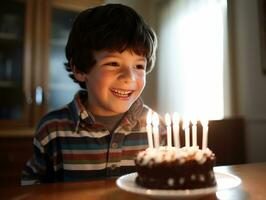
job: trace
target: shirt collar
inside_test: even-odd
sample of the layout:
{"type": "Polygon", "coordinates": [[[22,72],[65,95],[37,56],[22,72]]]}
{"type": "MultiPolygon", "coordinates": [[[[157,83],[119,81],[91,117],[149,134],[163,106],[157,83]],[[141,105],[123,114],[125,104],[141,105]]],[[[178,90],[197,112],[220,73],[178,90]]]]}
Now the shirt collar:
{"type": "Polygon", "coordinates": [[[77,130],[79,125],[80,121],[86,120],[90,122],[91,124],[94,120],[94,118],[92,114],[88,112],[87,111],[85,105],[84,107],[84,102],[86,102],[87,98],[87,92],[84,90],[79,90],[74,97],[74,99],[70,102],[69,106],[73,120],[75,128],[75,130],[77,130]]]}
{"type": "Polygon", "coordinates": [[[134,126],[137,122],[137,121],[141,115],[143,110],[143,101],[140,99],[142,98],[138,98],[132,105],[125,115],[123,122],[123,124],[131,124],[129,125],[134,126]]]}

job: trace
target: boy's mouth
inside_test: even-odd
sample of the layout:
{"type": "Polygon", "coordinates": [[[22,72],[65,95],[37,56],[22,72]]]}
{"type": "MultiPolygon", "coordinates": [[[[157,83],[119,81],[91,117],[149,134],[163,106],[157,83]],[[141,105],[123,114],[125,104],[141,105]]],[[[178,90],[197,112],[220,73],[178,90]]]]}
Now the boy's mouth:
{"type": "Polygon", "coordinates": [[[134,91],[135,90],[126,90],[113,88],[111,89],[110,89],[113,95],[120,98],[125,99],[129,98],[134,91]]]}

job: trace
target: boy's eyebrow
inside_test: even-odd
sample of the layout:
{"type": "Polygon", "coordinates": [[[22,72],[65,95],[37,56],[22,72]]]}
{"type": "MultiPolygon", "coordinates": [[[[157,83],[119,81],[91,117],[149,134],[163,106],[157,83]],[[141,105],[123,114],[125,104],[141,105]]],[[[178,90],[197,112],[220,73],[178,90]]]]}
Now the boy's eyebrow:
{"type": "Polygon", "coordinates": [[[147,61],[146,57],[141,57],[135,60],[140,61],[145,61],[146,62],[147,61]]]}
{"type": "MultiPolygon", "coordinates": [[[[103,56],[102,59],[107,59],[105,58],[113,57],[120,58],[120,56],[118,54],[114,53],[110,53],[108,54],[103,56]]],[[[140,61],[145,61],[146,62],[147,61],[146,57],[142,56],[137,56],[139,57],[135,60],[140,61]]]]}

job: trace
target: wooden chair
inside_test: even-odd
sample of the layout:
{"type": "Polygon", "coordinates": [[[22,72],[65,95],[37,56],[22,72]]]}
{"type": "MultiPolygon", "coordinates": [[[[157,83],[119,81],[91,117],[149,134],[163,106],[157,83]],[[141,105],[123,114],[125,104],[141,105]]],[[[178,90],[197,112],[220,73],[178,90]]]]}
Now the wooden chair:
{"type": "Polygon", "coordinates": [[[246,162],[245,133],[245,120],[239,117],[237,118],[230,118],[221,120],[209,121],[209,135],[208,140],[209,138],[208,144],[209,148],[213,150],[216,155],[217,159],[217,165],[222,165],[241,164],[246,162]]]}
{"type": "Polygon", "coordinates": [[[33,142],[33,138],[31,137],[1,137],[0,140],[0,185],[1,187],[8,186],[16,186],[20,185],[21,174],[27,160],[32,156],[33,142]]]}
{"type": "MultiPolygon", "coordinates": [[[[215,165],[228,165],[246,163],[245,146],[245,122],[243,118],[237,117],[235,118],[231,118],[220,120],[213,120],[209,121],[208,144],[208,148],[212,150],[216,155],[217,160],[215,165]]],[[[201,149],[202,143],[202,125],[199,123],[197,123],[197,143],[201,149]]],[[[181,146],[185,146],[185,135],[182,129],[180,129],[180,140],[181,146]]],[[[192,124],[190,124],[190,136],[192,136],[192,124]]],[[[190,144],[192,144],[192,137],[190,137],[190,144]]],[[[180,126],[183,125],[181,121],[180,126]]]]}

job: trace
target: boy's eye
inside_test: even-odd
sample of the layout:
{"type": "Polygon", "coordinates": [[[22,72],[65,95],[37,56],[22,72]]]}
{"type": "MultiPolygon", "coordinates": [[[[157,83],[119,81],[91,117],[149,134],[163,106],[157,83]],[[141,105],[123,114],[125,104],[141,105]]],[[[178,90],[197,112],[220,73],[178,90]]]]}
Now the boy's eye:
{"type": "Polygon", "coordinates": [[[120,65],[116,62],[110,62],[105,65],[112,66],[118,66],[120,65]]]}
{"type": "Polygon", "coordinates": [[[145,70],[146,68],[146,66],[144,65],[139,64],[141,65],[136,65],[137,70],[138,69],[145,70]]]}

